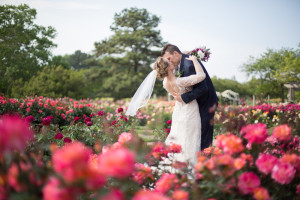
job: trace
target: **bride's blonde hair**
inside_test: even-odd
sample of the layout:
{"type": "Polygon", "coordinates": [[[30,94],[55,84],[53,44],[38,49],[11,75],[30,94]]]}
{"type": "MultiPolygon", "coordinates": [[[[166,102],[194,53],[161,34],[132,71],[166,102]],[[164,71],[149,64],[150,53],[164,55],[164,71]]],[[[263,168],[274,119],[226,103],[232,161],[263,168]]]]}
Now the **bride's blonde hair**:
{"type": "Polygon", "coordinates": [[[162,57],[158,57],[154,65],[154,68],[157,72],[157,78],[161,80],[163,80],[168,74],[168,69],[169,65],[167,61],[165,61],[162,57]]]}

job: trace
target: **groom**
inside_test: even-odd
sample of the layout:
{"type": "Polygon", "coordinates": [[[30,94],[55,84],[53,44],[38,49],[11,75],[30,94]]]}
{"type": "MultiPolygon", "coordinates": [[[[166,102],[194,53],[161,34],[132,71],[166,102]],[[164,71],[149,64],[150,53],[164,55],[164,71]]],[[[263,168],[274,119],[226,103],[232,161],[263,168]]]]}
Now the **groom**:
{"type": "MultiPolygon", "coordinates": [[[[183,95],[175,94],[173,95],[176,100],[180,102],[188,103],[195,99],[197,100],[199,106],[199,110],[201,118],[201,150],[202,150],[208,147],[212,144],[213,136],[213,124],[211,123],[215,113],[215,110],[218,104],[218,99],[216,94],[215,89],[209,76],[206,70],[200,60],[199,61],[206,75],[205,80],[193,86],[193,90],[189,92],[182,94],[183,95]]],[[[167,59],[176,67],[178,66],[177,70],[181,75],[181,77],[185,77],[190,75],[195,74],[195,69],[192,61],[187,60],[188,55],[182,54],[178,47],[172,44],[168,44],[163,47],[161,52],[161,56],[167,59]]]]}

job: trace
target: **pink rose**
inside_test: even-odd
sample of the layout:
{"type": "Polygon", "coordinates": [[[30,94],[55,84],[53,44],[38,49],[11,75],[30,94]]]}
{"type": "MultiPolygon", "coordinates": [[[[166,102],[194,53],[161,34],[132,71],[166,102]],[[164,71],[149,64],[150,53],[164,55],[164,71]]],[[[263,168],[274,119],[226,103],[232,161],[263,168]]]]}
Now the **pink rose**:
{"type": "Polygon", "coordinates": [[[242,194],[251,194],[255,188],[259,187],[260,185],[260,180],[258,176],[255,173],[251,172],[246,172],[242,174],[241,174],[238,179],[238,187],[242,194]]]}
{"type": "Polygon", "coordinates": [[[274,128],[272,135],[275,138],[279,141],[289,141],[292,137],[291,132],[291,128],[287,125],[283,124],[285,125],[280,125],[274,128]]]}
{"type": "Polygon", "coordinates": [[[142,190],[138,192],[137,192],[134,196],[132,200],[170,200],[172,199],[168,197],[160,193],[159,193],[152,191],[146,190],[142,190]]]}
{"type": "Polygon", "coordinates": [[[261,153],[256,161],[256,163],[255,163],[260,172],[261,172],[267,175],[268,174],[272,172],[273,167],[277,164],[278,160],[277,157],[274,156],[269,154],[263,154],[261,153]]]}
{"type": "Polygon", "coordinates": [[[241,128],[240,134],[244,136],[249,142],[250,144],[255,143],[259,143],[257,144],[263,143],[268,136],[267,126],[265,124],[260,123],[256,124],[251,124],[241,128]]]}
{"type": "Polygon", "coordinates": [[[289,184],[293,179],[295,174],[295,170],[293,166],[287,163],[281,162],[279,161],[274,167],[272,171],[272,173],[271,177],[276,181],[281,184],[289,184]]]}
{"type": "Polygon", "coordinates": [[[132,134],[131,133],[123,132],[123,133],[119,135],[118,140],[119,143],[123,144],[132,140],[132,134]]]}
{"type": "Polygon", "coordinates": [[[156,182],[155,187],[155,191],[159,192],[164,193],[171,189],[172,188],[179,182],[177,176],[174,174],[168,174],[164,173],[158,181],[156,182]]]}
{"type": "Polygon", "coordinates": [[[4,115],[0,120],[0,156],[5,152],[9,153],[15,151],[21,151],[26,147],[27,143],[33,139],[34,134],[30,128],[28,122],[20,117],[15,115],[4,115]]]}
{"type": "Polygon", "coordinates": [[[120,147],[122,148],[114,149],[110,150],[103,154],[101,156],[99,160],[99,165],[107,175],[121,179],[130,176],[131,174],[134,170],[135,158],[135,154],[134,154],[127,149],[120,147]]]}

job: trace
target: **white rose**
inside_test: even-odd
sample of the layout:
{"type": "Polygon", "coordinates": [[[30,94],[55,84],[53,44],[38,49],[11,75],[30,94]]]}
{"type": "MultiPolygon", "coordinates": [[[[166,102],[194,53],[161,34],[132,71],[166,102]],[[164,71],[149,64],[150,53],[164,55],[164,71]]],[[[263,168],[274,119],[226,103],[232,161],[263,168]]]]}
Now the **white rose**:
{"type": "Polygon", "coordinates": [[[198,54],[200,58],[200,59],[204,58],[205,54],[200,50],[199,49],[198,54]]]}

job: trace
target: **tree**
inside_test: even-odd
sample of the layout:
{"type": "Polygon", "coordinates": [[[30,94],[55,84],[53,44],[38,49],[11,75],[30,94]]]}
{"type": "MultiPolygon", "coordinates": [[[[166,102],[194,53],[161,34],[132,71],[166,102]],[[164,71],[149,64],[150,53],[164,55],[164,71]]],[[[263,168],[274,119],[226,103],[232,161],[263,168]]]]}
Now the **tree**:
{"type": "Polygon", "coordinates": [[[242,66],[242,71],[246,72],[248,76],[252,76],[252,81],[259,82],[256,86],[255,94],[263,93],[272,97],[276,97],[283,96],[284,87],[283,84],[290,82],[300,82],[300,54],[299,45],[297,50],[291,49],[283,48],[279,50],[275,50],[269,49],[263,54],[258,58],[250,57],[250,61],[242,66]]]}
{"type": "Polygon", "coordinates": [[[12,89],[12,94],[17,97],[22,96],[28,95],[32,95],[45,96],[54,98],[59,97],[68,97],[80,99],[86,97],[85,77],[83,71],[75,71],[70,69],[66,69],[61,66],[46,66],[39,72],[27,82],[24,84],[20,84],[12,89]]]}
{"type": "Polygon", "coordinates": [[[220,92],[224,92],[226,90],[231,90],[239,94],[241,98],[242,97],[251,96],[251,94],[247,88],[246,89],[245,84],[239,83],[238,81],[229,79],[224,79],[218,78],[215,76],[214,75],[211,79],[216,90],[216,91],[220,92]]]}
{"type": "Polygon", "coordinates": [[[55,29],[51,27],[45,27],[37,25],[34,22],[37,13],[35,9],[31,9],[27,4],[17,6],[9,5],[0,6],[0,73],[1,77],[0,82],[0,91],[9,95],[11,90],[12,85],[16,80],[21,79],[24,81],[29,80],[31,76],[35,75],[41,68],[43,66],[47,64],[50,58],[50,49],[56,46],[51,40],[55,37],[55,29]]]}
{"type": "MultiPolygon", "coordinates": [[[[116,98],[131,97],[141,82],[151,70],[150,66],[160,54],[160,51],[154,49],[161,49],[164,44],[160,35],[160,31],[156,29],[160,21],[159,17],[151,14],[145,9],[131,8],[122,10],[121,13],[116,13],[114,17],[114,21],[110,28],[115,33],[109,38],[95,43],[95,57],[101,59],[103,66],[108,66],[111,73],[111,76],[107,78],[104,88],[116,98]]],[[[162,83],[158,82],[155,88],[162,88],[162,83]]]]}
{"type": "Polygon", "coordinates": [[[71,56],[67,55],[64,56],[60,55],[56,55],[58,56],[53,56],[51,62],[50,60],[49,65],[58,66],[60,65],[66,69],[69,69],[70,68],[69,57],[71,56]]]}
{"type": "Polygon", "coordinates": [[[84,53],[79,50],[75,51],[75,53],[70,55],[68,59],[68,61],[70,65],[73,68],[71,69],[75,69],[80,70],[78,69],[88,68],[89,66],[86,61],[90,58],[91,58],[91,55],[84,53]]]}

